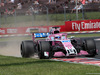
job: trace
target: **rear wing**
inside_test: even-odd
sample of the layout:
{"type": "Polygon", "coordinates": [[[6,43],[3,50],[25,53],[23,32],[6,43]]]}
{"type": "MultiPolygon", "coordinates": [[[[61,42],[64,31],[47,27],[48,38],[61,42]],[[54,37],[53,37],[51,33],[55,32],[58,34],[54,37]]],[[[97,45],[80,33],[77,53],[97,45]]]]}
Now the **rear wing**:
{"type": "Polygon", "coordinates": [[[41,33],[40,34],[39,29],[30,29],[30,33],[32,34],[32,38],[34,42],[35,38],[44,38],[49,36],[49,33],[41,33]]]}
{"type": "Polygon", "coordinates": [[[30,32],[32,35],[33,39],[37,38],[46,37],[47,37],[51,34],[56,34],[60,32],[60,27],[53,27],[49,30],[51,31],[47,33],[43,33],[43,31],[41,34],[38,28],[30,28],[30,32]]]}

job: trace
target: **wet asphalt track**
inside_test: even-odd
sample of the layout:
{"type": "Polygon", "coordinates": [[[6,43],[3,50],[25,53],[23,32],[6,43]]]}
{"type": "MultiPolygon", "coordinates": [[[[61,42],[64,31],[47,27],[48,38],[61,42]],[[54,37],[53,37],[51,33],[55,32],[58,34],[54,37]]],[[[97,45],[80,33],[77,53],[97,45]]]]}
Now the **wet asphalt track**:
{"type": "MultiPolygon", "coordinates": [[[[20,52],[20,45],[21,41],[10,41],[8,42],[0,42],[0,55],[11,56],[17,57],[21,57],[20,52]]],[[[96,37],[94,38],[96,43],[96,48],[97,48],[99,52],[97,53],[99,54],[95,56],[95,58],[99,58],[100,60],[100,37],[96,37]]]]}

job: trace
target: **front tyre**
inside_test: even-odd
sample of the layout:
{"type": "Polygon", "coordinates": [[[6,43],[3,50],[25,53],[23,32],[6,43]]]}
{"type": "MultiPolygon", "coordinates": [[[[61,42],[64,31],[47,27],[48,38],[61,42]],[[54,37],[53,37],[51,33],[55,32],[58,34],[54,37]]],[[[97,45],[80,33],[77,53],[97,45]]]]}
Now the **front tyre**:
{"type": "Polygon", "coordinates": [[[21,46],[20,48],[22,57],[27,58],[28,58],[34,55],[35,48],[34,47],[34,42],[30,40],[26,40],[28,41],[22,41],[21,46]]]}
{"type": "Polygon", "coordinates": [[[40,59],[49,59],[50,57],[50,53],[51,47],[49,41],[40,41],[38,45],[38,54],[40,59]],[[45,56],[44,52],[45,54],[47,51],[47,56],[45,56]]]}

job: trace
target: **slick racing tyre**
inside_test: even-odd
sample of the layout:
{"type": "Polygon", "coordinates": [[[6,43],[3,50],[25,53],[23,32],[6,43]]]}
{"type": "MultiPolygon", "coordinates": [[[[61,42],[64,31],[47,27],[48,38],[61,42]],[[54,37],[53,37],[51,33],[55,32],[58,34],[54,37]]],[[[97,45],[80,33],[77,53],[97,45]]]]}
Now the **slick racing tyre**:
{"type": "Polygon", "coordinates": [[[27,58],[28,58],[34,55],[35,48],[34,47],[34,42],[30,40],[26,40],[28,41],[22,41],[21,46],[21,53],[22,57],[27,58]]]}
{"type": "Polygon", "coordinates": [[[84,46],[85,44],[85,50],[91,55],[86,55],[89,57],[94,57],[96,54],[96,45],[94,40],[92,39],[86,39],[85,42],[84,46]]]}
{"type": "Polygon", "coordinates": [[[82,50],[83,42],[81,38],[75,38],[71,41],[73,45],[76,49],[77,51],[77,53],[80,53],[80,50],[82,50]]]}
{"type": "Polygon", "coordinates": [[[40,41],[38,45],[38,54],[40,59],[49,59],[50,57],[50,53],[51,47],[49,41],[40,41]],[[46,55],[43,53],[48,52],[49,53],[48,56],[44,56],[46,55]]]}

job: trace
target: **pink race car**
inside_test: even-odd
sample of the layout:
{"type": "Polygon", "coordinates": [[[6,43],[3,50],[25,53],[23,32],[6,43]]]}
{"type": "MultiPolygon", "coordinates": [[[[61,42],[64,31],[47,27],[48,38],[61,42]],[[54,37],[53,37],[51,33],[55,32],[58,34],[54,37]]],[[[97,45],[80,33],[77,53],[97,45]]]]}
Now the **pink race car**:
{"type": "Polygon", "coordinates": [[[33,54],[38,54],[39,58],[42,59],[47,59],[55,57],[73,57],[83,55],[85,56],[94,57],[97,53],[96,45],[94,39],[89,38],[89,39],[73,38],[67,38],[67,33],[59,33],[59,27],[53,27],[50,32],[50,34],[46,39],[40,40],[35,40],[34,36],[34,32],[33,35],[33,40],[28,40],[22,41],[21,46],[21,53],[22,57],[26,57],[24,58],[30,57],[35,55],[33,54]]]}

